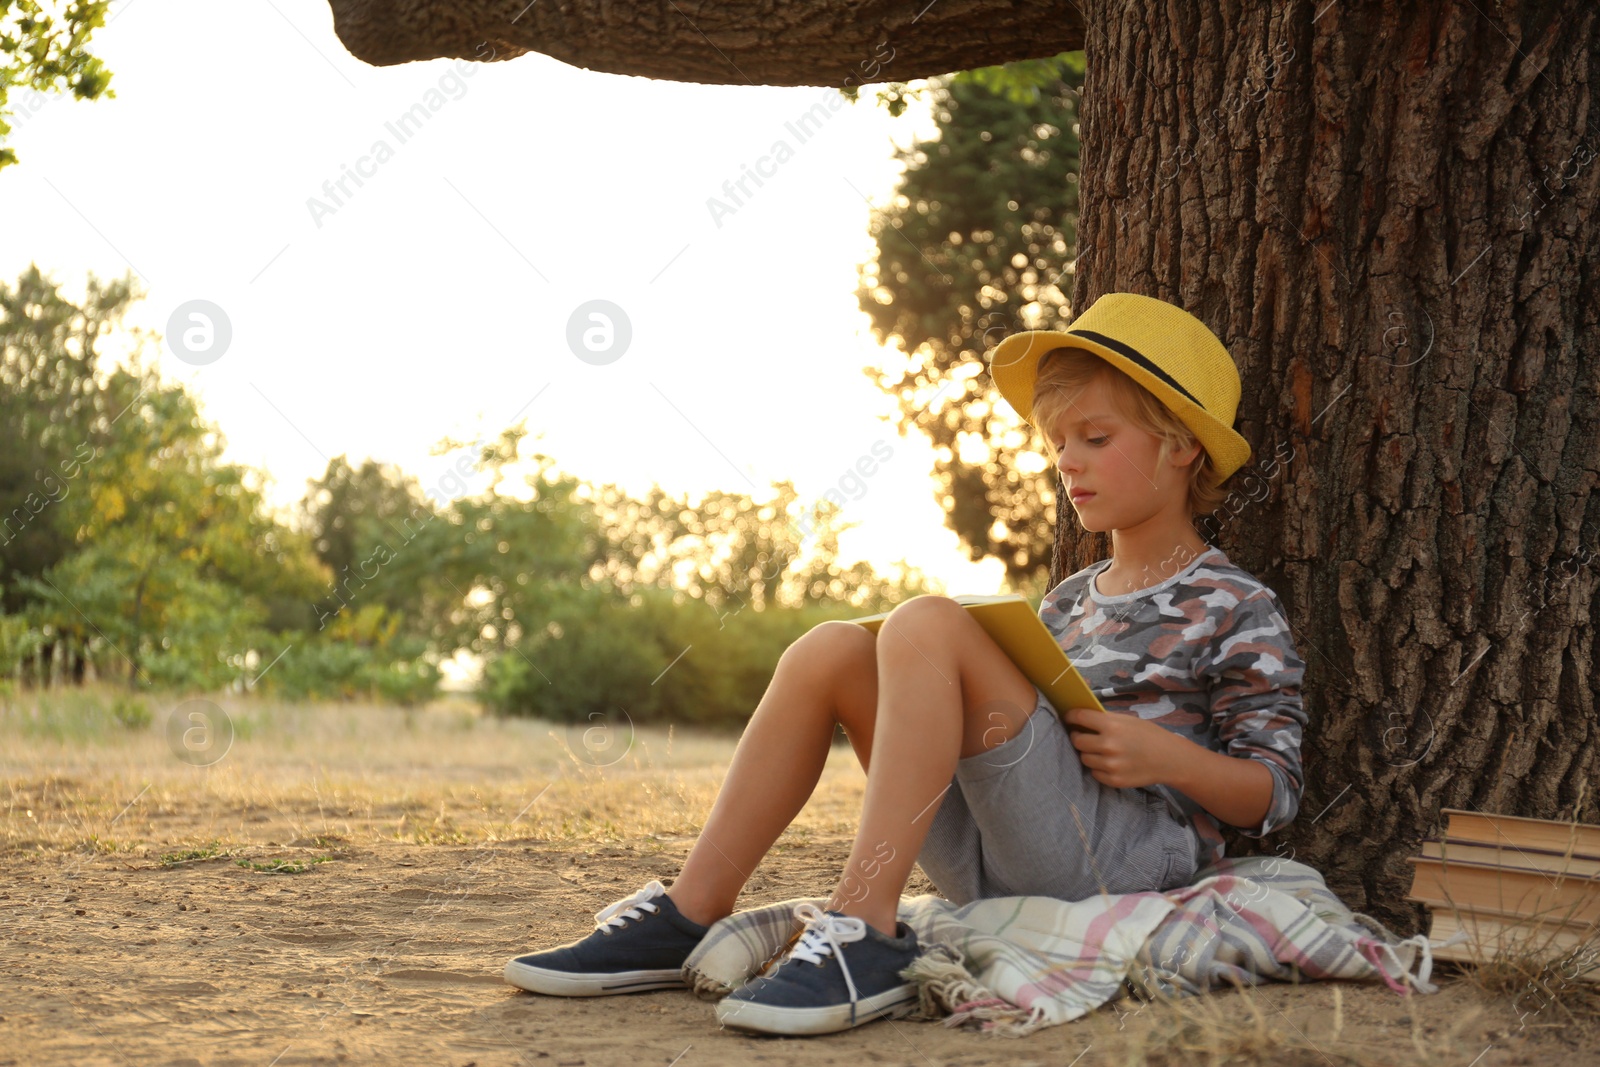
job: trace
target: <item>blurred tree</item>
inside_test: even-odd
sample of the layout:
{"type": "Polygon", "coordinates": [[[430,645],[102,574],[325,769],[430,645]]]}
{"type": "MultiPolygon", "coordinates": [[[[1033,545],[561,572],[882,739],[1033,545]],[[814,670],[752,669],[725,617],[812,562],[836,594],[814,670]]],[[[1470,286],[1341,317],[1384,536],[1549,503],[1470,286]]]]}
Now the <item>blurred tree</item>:
{"type": "Polygon", "coordinates": [[[695,502],[669,496],[653,486],[645,500],[633,500],[612,484],[598,487],[596,504],[607,539],[601,573],[626,595],[642,584],[672,587],[722,613],[751,607],[758,611],[777,606],[796,608],[819,603],[839,603],[871,613],[929,588],[925,575],[901,559],[897,578],[888,579],[863,562],[846,567],[838,562],[840,533],[859,524],[839,522],[840,506],[823,497],[806,509],[790,481],[774,482],[772,499],[762,503],[742,494],[712,491],[695,502]]]}
{"type": "Polygon", "coordinates": [[[274,524],[263,515],[260,494],[246,485],[246,471],[222,462],[223,438],[201,419],[194,399],[180,386],[163,384],[136,351],[101,384],[102,405],[119,412],[83,473],[74,509],[61,509],[73,526],[71,552],[36,577],[19,577],[16,584],[40,605],[54,606],[50,623],[80,648],[100,637],[125,665],[129,680],[216,686],[236,674],[228,661],[248,649],[269,616],[261,593],[315,577],[303,558],[293,563],[294,539],[273,538],[274,524]]]}
{"type": "MultiPolygon", "coordinates": [[[[527,499],[515,495],[508,469],[526,462],[517,453],[526,429],[519,425],[504,430],[498,439],[481,449],[476,463],[491,481],[481,492],[440,504],[436,518],[394,545],[394,579],[415,587],[422,598],[419,614],[427,623],[426,635],[439,647],[488,656],[505,651],[546,625],[547,620],[611,590],[591,589],[586,577],[595,561],[602,537],[586,486],[573,476],[550,473],[555,460],[541,454],[525,458],[536,469],[522,474],[520,482],[527,499]]],[[[460,443],[446,439],[438,449],[460,447],[460,443]]]]}
{"type": "Polygon", "coordinates": [[[31,266],[14,288],[0,285],[0,427],[12,447],[0,454],[0,566],[6,612],[24,614],[65,647],[73,677],[81,677],[86,652],[105,649],[104,669],[123,672],[132,684],[162,680],[209,686],[228,680],[256,636],[294,601],[304,604],[321,575],[306,540],[276,526],[244,469],[221,461],[225,440],[200,415],[196,402],[181,385],[166,384],[145,360],[143,335],[124,363],[100,369],[95,341],[117,324],[136,294],[131,275],[105,285],[90,277],[81,306],[63,297],[55,284],[31,266]]]}
{"type": "Polygon", "coordinates": [[[862,266],[858,300],[881,344],[896,343],[908,357],[900,373],[865,372],[897,400],[899,429],[925,433],[935,449],[934,493],[972,559],[993,556],[1003,561],[1010,586],[1033,588],[1048,580],[1054,543],[1055,474],[1023,424],[1000,400],[984,367],[983,354],[1008,333],[1052,322],[1063,305],[1077,237],[1078,93],[1084,74],[1082,52],[937,79],[915,91],[899,83],[880,93],[881,100],[900,101],[911,92],[928,93],[939,134],[897,154],[905,167],[894,201],[870,225],[878,246],[875,260],[862,266]]]}
{"type": "Polygon", "coordinates": [[[344,454],[333,458],[320,478],[310,480],[300,506],[304,527],[320,560],[328,567],[332,580],[312,608],[318,629],[327,617],[357,595],[403,614],[417,609],[420,589],[396,578],[396,569],[383,570],[383,557],[397,555],[399,547],[437,517],[417,480],[395,466],[366,459],[359,468],[352,468],[344,454]]]}
{"type": "MultiPolygon", "coordinates": [[[[93,31],[103,25],[110,0],[50,0],[44,4],[33,0],[0,0],[0,142],[12,131],[8,118],[16,113],[9,94],[12,87],[21,87],[39,94],[70,92],[78,99],[114,98],[116,93],[108,88],[112,75],[101,60],[85,51],[93,31]]],[[[18,161],[14,151],[0,144],[0,169],[18,161]]]]}
{"type": "MultiPolygon", "coordinates": [[[[31,264],[13,287],[0,280],[0,437],[7,445],[0,453],[0,581],[12,575],[37,577],[71,551],[85,512],[84,475],[94,464],[124,413],[112,404],[115,395],[96,380],[99,339],[117,326],[132,299],[131,278],[102,283],[90,274],[81,305],[61,296],[55,284],[31,264]]],[[[27,595],[8,579],[0,603],[8,613],[18,611],[27,595]]]]}

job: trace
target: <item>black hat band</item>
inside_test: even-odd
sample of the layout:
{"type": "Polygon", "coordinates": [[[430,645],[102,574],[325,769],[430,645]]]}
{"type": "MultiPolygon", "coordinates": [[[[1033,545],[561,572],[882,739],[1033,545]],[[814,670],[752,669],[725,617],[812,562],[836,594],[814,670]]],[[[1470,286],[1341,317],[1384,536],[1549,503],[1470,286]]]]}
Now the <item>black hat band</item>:
{"type": "Polygon", "coordinates": [[[1146,357],[1135,348],[1117,339],[1094,331],[1082,329],[1067,329],[1067,333],[1080,336],[1109,348],[1151,373],[1202,409],[1206,410],[1204,405],[1162,368],[1146,357]]]}

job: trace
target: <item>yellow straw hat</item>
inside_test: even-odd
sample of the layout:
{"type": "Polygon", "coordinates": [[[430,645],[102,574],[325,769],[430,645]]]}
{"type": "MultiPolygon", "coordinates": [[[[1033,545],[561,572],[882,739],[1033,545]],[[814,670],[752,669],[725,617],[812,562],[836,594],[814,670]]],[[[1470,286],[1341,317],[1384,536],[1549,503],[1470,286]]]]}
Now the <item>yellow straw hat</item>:
{"type": "Polygon", "coordinates": [[[1039,360],[1053,348],[1080,348],[1103,358],[1150,391],[1192,431],[1210,456],[1219,483],[1249,461],[1249,442],[1232,429],[1242,389],[1236,365],[1226,348],[1204,323],[1183,309],[1161,300],[1133,293],[1106,293],[1097,299],[1063,331],[1027,331],[1004,338],[988,357],[991,375],[1002,395],[1021,416],[1030,422],[1039,360]]]}

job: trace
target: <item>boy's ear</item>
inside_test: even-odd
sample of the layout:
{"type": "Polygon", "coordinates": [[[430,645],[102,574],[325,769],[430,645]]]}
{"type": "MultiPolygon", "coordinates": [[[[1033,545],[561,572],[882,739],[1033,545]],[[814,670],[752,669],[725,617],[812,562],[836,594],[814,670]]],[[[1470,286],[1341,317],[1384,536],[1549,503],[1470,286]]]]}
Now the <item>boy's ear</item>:
{"type": "Polygon", "coordinates": [[[1203,452],[1203,445],[1197,440],[1189,446],[1181,450],[1176,450],[1170,455],[1175,466],[1187,466],[1198,459],[1199,455],[1203,452]]]}

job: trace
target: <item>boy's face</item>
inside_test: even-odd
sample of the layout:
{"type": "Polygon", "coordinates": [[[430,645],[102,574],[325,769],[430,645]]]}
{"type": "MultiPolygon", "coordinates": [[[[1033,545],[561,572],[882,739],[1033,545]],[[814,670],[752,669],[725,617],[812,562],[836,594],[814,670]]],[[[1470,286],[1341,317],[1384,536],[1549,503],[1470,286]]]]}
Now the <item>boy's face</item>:
{"type": "Polygon", "coordinates": [[[1158,463],[1160,438],[1142,429],[1120,413],[1107,382],[1097,378],[1049,431],[1060,453],[1057,463],[1063,493],[1067,494],[1085,530],[1100,532],[1128,529],[1169,512],[1187,518],[1188,467],[1176,465],[1198,455],[1199,447],[1171,455],[1165,463],[1158,463]]]}

